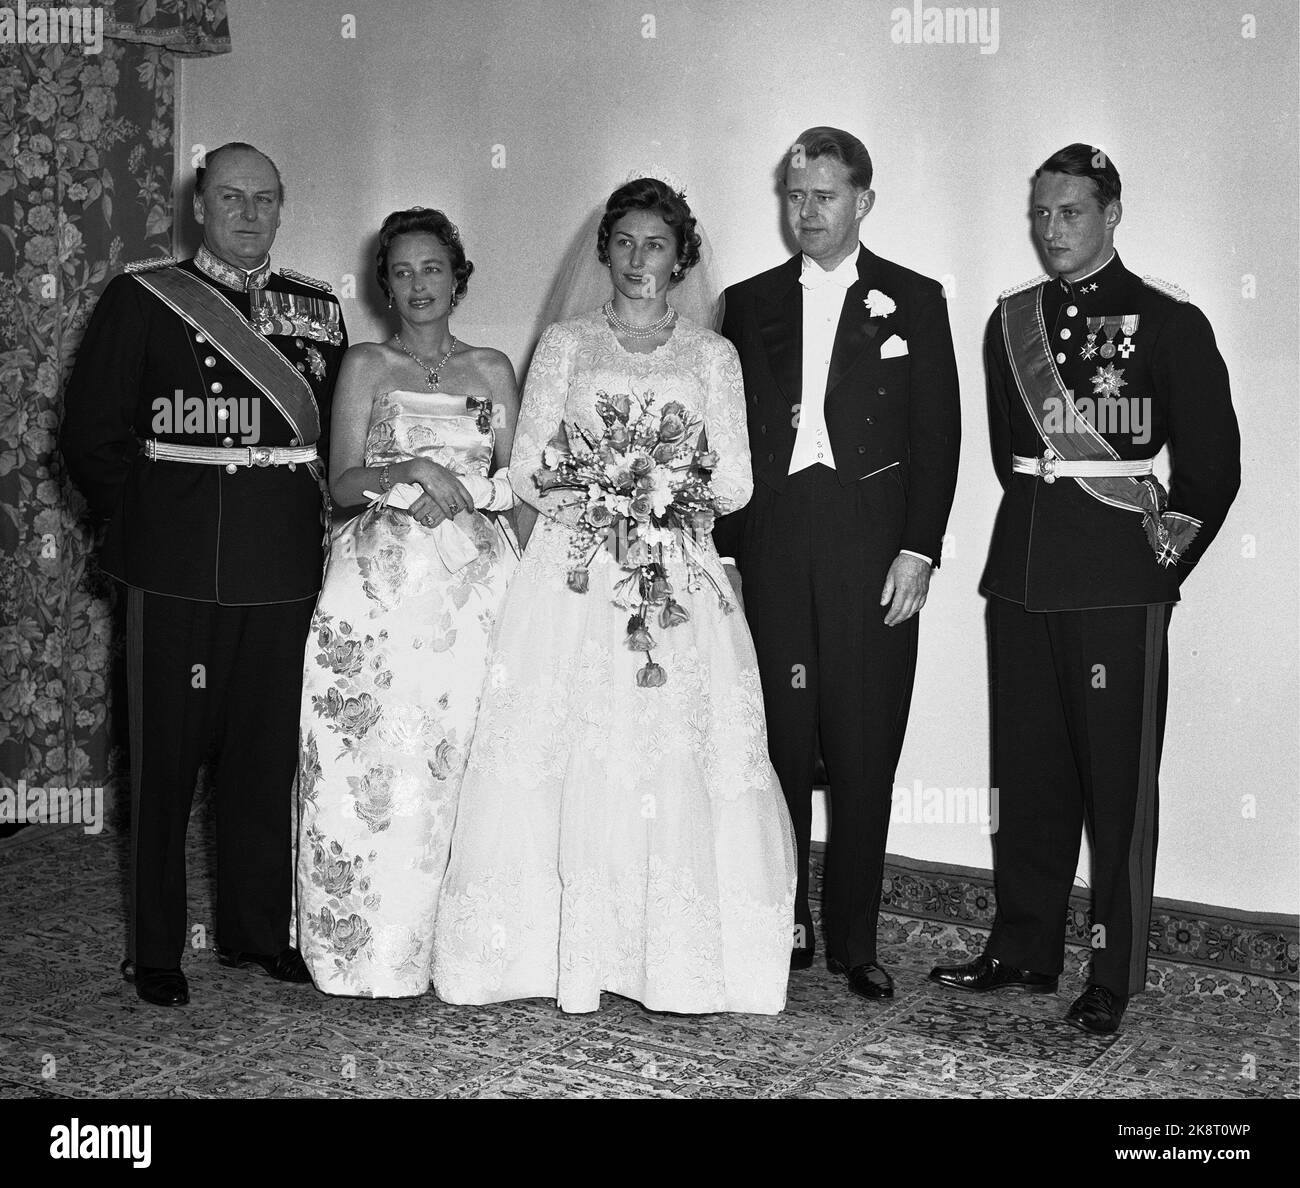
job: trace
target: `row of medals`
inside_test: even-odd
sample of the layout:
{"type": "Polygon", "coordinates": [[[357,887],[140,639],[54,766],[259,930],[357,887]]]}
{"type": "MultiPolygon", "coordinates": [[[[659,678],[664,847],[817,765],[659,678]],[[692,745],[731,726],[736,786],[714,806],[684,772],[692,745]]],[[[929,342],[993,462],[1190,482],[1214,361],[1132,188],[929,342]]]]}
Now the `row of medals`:
{"type": "Polygon", "coordinates": [[[1087,318],[1088,335],[1080,356],[1086,360],[1098,355],[1104,359],[1112,359],[1118,351],[1126,358],[1136,349],[1131,337],[1138,331],[1140,318],[1138,314],[1126,314],[1117,316],[1087,318]],[[1124,334],[1124,342],[1117,348],[1113,340],[1117,332],[1124,334]],[[1098,333],[1104,333],[1105,339],[1098,348],[1097,341],[1098,333]]]}

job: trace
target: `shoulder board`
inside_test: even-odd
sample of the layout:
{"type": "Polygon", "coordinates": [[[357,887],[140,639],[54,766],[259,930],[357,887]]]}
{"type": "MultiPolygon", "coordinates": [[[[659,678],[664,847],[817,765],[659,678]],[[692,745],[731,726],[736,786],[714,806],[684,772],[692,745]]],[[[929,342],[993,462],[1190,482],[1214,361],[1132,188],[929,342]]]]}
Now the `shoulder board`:
{"type": "Polygon", "coordinates": [[[170,255],[161,257],[152,257],[127,263],[124,267],[125,272],[129,274],[135,274],[157,270],[163,268],[178,265],[178,260],[170,255]]]}
{"type": "Polygon", "coordinates": [[[290,268],[283,267],[278,270],[282,277],[292,280],[317,288],[326,292],[332,292],[332,287],[329,283],[299,272],[290,268]]]}
{"type": "Polygon", "coordinates": [[[1162,279],[1145,275],[1142,278],[1143,283],[1177,302],[1184,303],[1189,302],[1189,294],[1180,287],[1162,279]]]}
{"type": "Polygon", "coordinates": [[[1050,278],[1045,274],[1040,274],[1032,279],[1007,289],[998,295],[997,300],[1000,302],[1016,294],[1046,282],[1050,278]]]}

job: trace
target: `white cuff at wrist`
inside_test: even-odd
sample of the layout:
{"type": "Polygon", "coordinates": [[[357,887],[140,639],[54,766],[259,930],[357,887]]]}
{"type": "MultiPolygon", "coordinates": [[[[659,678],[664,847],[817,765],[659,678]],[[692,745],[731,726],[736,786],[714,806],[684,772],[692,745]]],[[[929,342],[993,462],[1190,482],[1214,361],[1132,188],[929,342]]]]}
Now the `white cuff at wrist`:
{"type": "Polygon", "coordinates": [[[462,476],[461,481],[473,498],[475,509],[494,511],[508,510],[516,504],[517,499],[509,483],[508,477],[503,473],[489,477],[478,475],[462,476]]]}

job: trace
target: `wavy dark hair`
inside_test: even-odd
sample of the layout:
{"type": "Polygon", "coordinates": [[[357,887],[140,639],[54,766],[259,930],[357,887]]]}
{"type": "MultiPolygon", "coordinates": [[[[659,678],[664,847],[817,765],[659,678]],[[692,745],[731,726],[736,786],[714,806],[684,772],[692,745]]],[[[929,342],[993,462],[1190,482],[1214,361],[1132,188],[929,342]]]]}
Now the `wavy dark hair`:
{"type": "Polygon", "coordinates": [[[1111,203],[1120,199],[1122,186],[1119,173],[1113,162],[1105,152],[1097,147],[1081,143],[1074,143],[1055,152],[1040,165],[1034,176],[1035,181],[1042,173],[1051,172],[1091,179],[1094,184],[1096,202],[1103,209],[1111,203]]]}
{"type": "Polygon", "coordinates": [[[417,233],[430,234],[450,250],[455,281],[454,299],[457,303],[465,295],[474,267],[467,257],[462,244],[458,228],[439,210],[421,207],[415,207],[405,210],[395,211],[385,218],[379,234],[379,245],[376,257],[378,283],[386,298],[392,297],[387,275],[388,261],[392,243],[399,235],[417,233]]]}
{"type": "Polygon", "coordinates": [[[597,234],[597,255],[602,264],[609,264],[608,243],[613,226],[623,216],[634,211],[653,211],[673,230],[677,245],[676,280],[700,260],[701,238],[696,231],[696,221],[685,198],[665,183],[655,178],[639,178],[622,185],[610,195],[597,234]]]}

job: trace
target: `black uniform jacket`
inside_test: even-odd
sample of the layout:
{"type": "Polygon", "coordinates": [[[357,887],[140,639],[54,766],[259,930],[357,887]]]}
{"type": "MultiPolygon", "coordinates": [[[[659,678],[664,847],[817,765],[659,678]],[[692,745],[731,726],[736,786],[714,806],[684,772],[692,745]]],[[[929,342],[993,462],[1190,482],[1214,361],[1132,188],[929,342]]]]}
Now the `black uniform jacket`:
{"type": "MultiPolygon", "coordinates": [[[[124,273],[107,286],[92,315],[67,386],[61,444],[69,475],[85,496],[95,517],[109,522],[100,558],[104,571],[132,586],[160,594],[233,605],[294,601],[319,592],[323,564],[320,486],[308,465],[239,468],[230,474],[225,466],[148,460],[140,450],[144,439],[213,447],[309,445],[296,439],[292,425],[235,365],[132,275],[124,273]],[[235,399],[237,408],[258,409],[256,444],[206,418],[188,425],[174,416],[179,392],[185,397],[235,399]]],[[[341,345],[299,334],[273,334],[266,337],[309,381],[318,406],[322,435],[317,443],[322,469],[328,458],[327,432],[332,391],[347,343],[345,331],[341,345]]],[[[272,273],[265,289],[338,304],[325,290],[272,273]]],[[[223,286],[187,261],[179,265],[222,293],[247,318],[250,312],[250,294],[223,286]]]]}
{"type": "MultiPolygon", "coordinates": [[[[956,484],[960,434],[958,381],[945,299],[940,284],[862,249],[858,259],[858,279],[847,291],[833,347],[824,404],[825,419],[839,483],[897,482],[906,494],[906,510],[899,548],[927,555],[937,563],[956,484]],[[864,304],[871,290],[877,290],[896,305],[888,316],[872,316],[864,304]],[[907,353],[881,359],[881,347],[895,335],[906,343],[907,353]]],[[[781,493],[786,488],[801,399],[803,339],[801,254],[726,290],[722,334],[735,344],[742,363],[754,479],[781,493]]],[[[719,553],[736,555],[745,508],[720,520],[714,536],[719,553]]]]}
{"type": "Polygon", "coordinates": [[[1033,475],[1012,473],[1012,455],[1042,456],[1044,444],[1020,395],[1009,365],[999,305],[988,323],[985,348],[989,421],[994,465],[1004,492],[980,589],[1040,611],[1178,602],[1180,584],[1220,529],[1240,483],[1240,439],[1225,366],[1206,316],[1170,285],[1159,288],[1126,270],[1116,254],[1103,269],[1073,284],[1055,278],[1040,283],[1044,320],[1064,387],[1093,406],[1089,419],[1121,459],[1151,458],[1168,443],[1173,464],[1168,507],[1202,522],[1183,559],[1171,566],[1160,566],[1142,524],[1142,515],[1098,501],[1070,477],[1049,483],[1033,475]],[[1137,314],[1137,330],[1127,336],[1114,320],[1137,314]],[[1104,320],[1090,343],[1089,318],[1104,320]],[[1097,352],[1108,341],[1117,349],[1108,359],[1097,352]]]}

